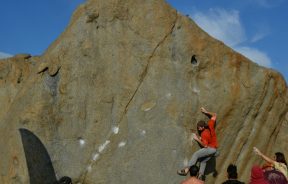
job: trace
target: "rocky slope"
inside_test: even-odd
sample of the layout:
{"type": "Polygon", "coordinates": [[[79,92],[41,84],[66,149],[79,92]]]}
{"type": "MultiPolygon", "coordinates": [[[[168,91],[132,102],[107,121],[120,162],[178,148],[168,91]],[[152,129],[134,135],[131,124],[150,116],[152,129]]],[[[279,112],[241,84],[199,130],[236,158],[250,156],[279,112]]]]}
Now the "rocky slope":
{"type": "MultiPolygon", "coordinates": [[[[1,183],[29,183],[29,173],[19,129],[24,128],[36,135],[46,148],[50,156],[57,178],[66,175],[71,177],[74,183],[96,184],[105,183],[141,184],[146,183],[178,183],[185,178],[176,175],[176,170],[182,167],[198,147],[190,138],[190,128],[195,128],[196,122],[205,118],[198,109],[202,106],[218,114],[217,131],[221,153],[217,160],[218,177],[207,176],[207,183],[220,183],[225,180],[226,168],[231,162],[238,165],[241,180],[248,182],[251,165],[262,163],[252,152],[252,147],[256,146],[265,153],[271,155],[276,151],[284,152],[288,156],[287,136],[288,124],[288,99],[287,84],[279,73],[259,66],[208,35],[189,18],[181,15],[162,0],[89,0],[75,11],[68,27],[56,41],[40,56],[18,55],[12,58],[0,60],[0,122],[1,144],[0,179],[1,183]],[[191,62],[192,55],[196,55],[196,61],[191,62]]],[[[44,169],[35,163],[39,171],[44,169]]]]}

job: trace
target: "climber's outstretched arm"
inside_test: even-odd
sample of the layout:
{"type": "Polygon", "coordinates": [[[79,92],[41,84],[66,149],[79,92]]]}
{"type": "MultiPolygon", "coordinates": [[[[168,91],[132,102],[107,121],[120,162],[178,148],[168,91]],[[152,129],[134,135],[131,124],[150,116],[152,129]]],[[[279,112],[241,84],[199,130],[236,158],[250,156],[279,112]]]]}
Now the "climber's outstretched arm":
{"type": "Polygon", "coordinates": [[[208,116],[209,118],[216,117],[216,113],[207,111],[204,107],[201,107],[200,109],[202,113],[208,116]]]}

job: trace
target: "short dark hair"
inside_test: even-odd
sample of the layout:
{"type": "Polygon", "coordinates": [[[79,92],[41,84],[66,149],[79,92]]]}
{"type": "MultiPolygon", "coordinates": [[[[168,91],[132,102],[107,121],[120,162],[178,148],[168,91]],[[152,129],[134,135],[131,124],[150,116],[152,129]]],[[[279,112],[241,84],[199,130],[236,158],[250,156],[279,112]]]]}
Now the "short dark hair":
{"type": "Polygon", "coordinates": [[[276,161],[282,163],[284,163],[287,167],[287,162],[286,162],[284,154],[280,152],[276,152],[275,154],[276,158],[276,161]]]}
{"type": "Polygon", "coordinates": [[[237,170],[237,166],[233,164],[230,164],[227,168],[228,178],[231,179],[237,179],[238,175],[237,170]]]}
{"type": "Polygon", "coordinates": [[[207,125],[205,121],[204,120],[200,120],[199,122],[198,120],[197,127],[206,127],[207,125]]]}
{"type": "Polygon", "coordinates": [[[58,183],[61,184],[72,184],[72,179],[71,178],[67,176],[63,176],[62,179],[61,177],[58,183]]]}
{"type": "Polygon", "coordinates": [[[190,172],[190,176],[197,176],[198,174],[199,169],[198,166],[194,165],[192,166],[191,166],[189,170],[190,172]]]}

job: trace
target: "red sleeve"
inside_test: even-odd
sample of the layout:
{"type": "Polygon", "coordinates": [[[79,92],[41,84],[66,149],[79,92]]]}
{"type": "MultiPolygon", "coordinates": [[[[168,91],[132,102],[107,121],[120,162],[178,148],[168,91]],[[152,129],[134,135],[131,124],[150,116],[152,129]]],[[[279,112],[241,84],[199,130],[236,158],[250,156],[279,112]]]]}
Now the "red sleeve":
{"type": "Polygon", "coordinates": [[[216,115],[215,115],[211,117],[208,123],[209,128],[210,130],[214,130],[216,119],[216,115]]]}

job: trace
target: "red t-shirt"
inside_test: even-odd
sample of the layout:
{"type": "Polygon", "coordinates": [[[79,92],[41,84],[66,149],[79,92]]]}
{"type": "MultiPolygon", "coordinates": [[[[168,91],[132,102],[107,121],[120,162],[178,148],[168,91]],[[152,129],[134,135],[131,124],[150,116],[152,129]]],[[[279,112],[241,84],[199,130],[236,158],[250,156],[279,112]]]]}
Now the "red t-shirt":
{"type": "Polygon", "coordinates": [[[205,145],[209,147],[216,148],[218,147],[218,145],[215,129],[216,116],[212,116],[209,121],[208,124],[209,129],[205,129],[201,134],[201,140],[203,143],[205,145]]]}

